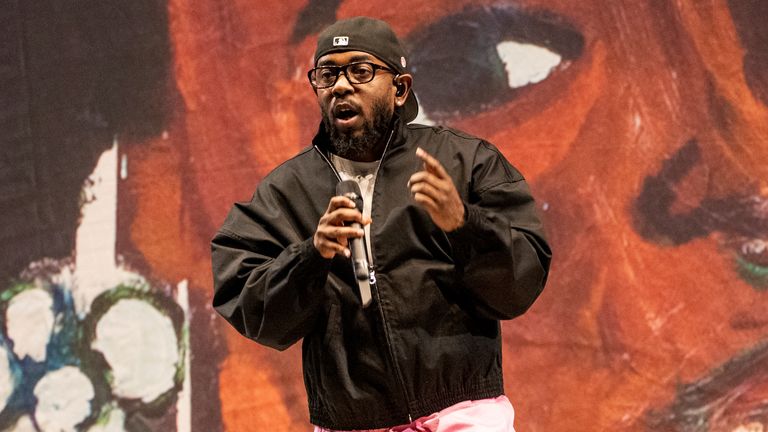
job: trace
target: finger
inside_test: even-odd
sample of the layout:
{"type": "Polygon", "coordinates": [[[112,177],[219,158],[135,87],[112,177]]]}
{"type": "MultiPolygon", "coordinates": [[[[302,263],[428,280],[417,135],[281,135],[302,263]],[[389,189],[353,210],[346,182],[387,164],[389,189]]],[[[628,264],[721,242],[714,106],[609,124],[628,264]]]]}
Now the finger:
{"type": "Polygon", "coordinates": [[[357,210],[353,208],[339,208],[328,214],[328,224],[333,225],[342,225],[346,223],[350,223],[355,222],[363,224],[363,215],[357,210]]]}
{"type": "Polygon", "coordinates": [[[333,228],[329,227],[325,227],[316,233],[316,240],[315,244],[318,249],[325,258],[330,258],[334,255],[339,254],[349,257],[350,255],[348,237],[362,237],[364,234],[363,230],[345,227],[339,227],[333,228]]]}
{"type": "Polygon", "coordinates": [[[454,187],[451,180],[442,180],[431,174],[425,175],[417,175],[415,174],[411,177],[416,181],[409,181],[409,189],[413,195],[413,193],[422,191],[431,195],[438,201],[443,201],[449,198],[453,193],[454,187]]]}
{"type": "Polygon", "coordinates": [[[314,239],[314,246],[324,258],[329,259],[338,254],[340,254],[349,257],[349,250],[346,246],[341,244],[335,239],[329,238],[323,235],[319,232],[317,232],[314,239]]]}
{"type": "Polygon", "coordinates": [[[325,226],[319,230],[321,235],[325,238],[331,239],[335,239],[344,238],[346,242],[346,238],[360,238],[364,236],[364,230],[352,227],[344,226],[325,226]]]}
{"type": "Polygon", "coordinates": [[[424,163],[426,170],[436,175],[442,179],[447,177],[447,173],[440,162],[420,147],[417,147],[416,154],[424,163]]]}
{"type": "Polygon", "coordinates": [[[321,242],[321,247],[325,253],[324,255],[328,258],[332,257],[334,255],[342,255],[346,257],[350,257],[351,253],[348,247],[337,242],[330,240],[326,239],[321,242]]]}
{"type": "Polygon", "coordinates": [[[342,236],[336,238],[336,243],[337,243],[343,247],[346,248],[348,248],[349,244],[348,240],[346,237],[342,236]]]}
{"type": "Polygon", "coordinates": [[[438,213],[439,207],[436,201],[431,197],[425,194],[421,193],[416,193],[413,197],[414,201],[418,204],[422,206],[430,215],[438,213]]]}
{"type": "Polygon", "coordinates": [[[433,175],[426,171],[419,171],[413,174],[410,177],[407,184],[409,188],[415,183],[424,181],[428,181],[428,177],[433,175]]]}
{"type": "Polygon", "coordinates": [[[443,184],[447,182],[441,179],[437,176],[427,171],[420,171],[413,174],[409,179],[407,185],[409,189],[415,185],[421,183],[429,183],[435,187],[440,189],[444,188],[443,184]]]}
{"type": "Polygon", "coordinates": [[[431,198],[434,202],[439,202],[444,200],[444,193],[439,189],[427,182],[418,182],[412,185],[410,190],[412,195],[421,194],[425,195],[431,198]]]}
{"type": "Polygon", "coordinates": [[[326,213],[330,213],[335,210],[341,208],[355,208],[354,202],[348,198],[343,196],[335,196],[330,199],[328,209],[327,207],[326,213]]]}

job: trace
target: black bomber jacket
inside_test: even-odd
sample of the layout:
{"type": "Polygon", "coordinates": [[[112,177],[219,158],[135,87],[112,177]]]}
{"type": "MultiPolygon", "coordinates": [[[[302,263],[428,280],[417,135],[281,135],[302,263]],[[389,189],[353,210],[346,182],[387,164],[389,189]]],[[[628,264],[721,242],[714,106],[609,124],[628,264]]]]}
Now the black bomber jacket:
{"type": "Polygon", "coordinates": [[[214,285],[213,308],[243,335],[267,346],[282,350],[302,339],[303,372],[312,424],[338,430],[382,428],[402,424],[465,400],[488,398],[503,395],[500,320],[511,319],[526,311],[545,287],[551,255],[527,183],[494,146],[482,140],[448,128],[396,123],[377,171],[373,199],[371,231],[373,302],[362,309],[350,260],[340,256],[325,260],[313,246],[313,235],[339,180],[327,156],[327,136],[321,131],[310,146],[263,178],[249,203],[236,203],[212,242],[214,285]],[[439,160],[454,181],[465,204],[466,223],[454,232],[444,233],[411,198],[406,182],[422,166],[414,151],[420,146],[439,160]]]}

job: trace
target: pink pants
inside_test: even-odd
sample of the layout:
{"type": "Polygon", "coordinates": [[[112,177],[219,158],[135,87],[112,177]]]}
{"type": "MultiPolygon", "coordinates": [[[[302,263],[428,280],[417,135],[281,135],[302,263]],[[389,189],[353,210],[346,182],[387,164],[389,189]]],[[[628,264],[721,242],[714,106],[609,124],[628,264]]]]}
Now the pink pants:
{"type": "MultiPolygon", "coordinates": [[[[504,395],[495,398],[460,402],[441,411],[415,420],[410,424],[381,429],[349,431],[350,432],[478,432],[515,432],[513,427],[514,415],[514,410],[508,398],[504,395]]],[[[314,432],[341,432],[315,426],[314,432]]]]}

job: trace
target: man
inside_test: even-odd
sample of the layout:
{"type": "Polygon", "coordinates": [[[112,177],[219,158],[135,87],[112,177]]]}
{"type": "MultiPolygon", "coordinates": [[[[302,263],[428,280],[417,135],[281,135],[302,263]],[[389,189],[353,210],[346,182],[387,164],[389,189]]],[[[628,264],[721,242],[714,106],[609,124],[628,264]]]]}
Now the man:
{"type": "Polygon", "coordinates": [[[242,334],[262,344],[282,350],[303,338],[303,367],[311,420],[318,431],[367,429],[512,431],[513,410],[503,393],[499,320],[515,318],[529,308],[544,287],[551,255],[525,181],[492,144],[451,129],[408,124],[418,112],[404,49],[389,26],[381,21],[360,17],[336,22],[320,34],[309,79],[320,105],[323,120],[313,144],[263,178],[250,203],[236,204],[211,244],[215,287],[214,308],[242,334]],[[364,239],[368,278],[357,279],[350,258],[350,243],[364,239]],[[363,205],[335,192],[340,180],[353,180],[359,184],[363,205]]]}

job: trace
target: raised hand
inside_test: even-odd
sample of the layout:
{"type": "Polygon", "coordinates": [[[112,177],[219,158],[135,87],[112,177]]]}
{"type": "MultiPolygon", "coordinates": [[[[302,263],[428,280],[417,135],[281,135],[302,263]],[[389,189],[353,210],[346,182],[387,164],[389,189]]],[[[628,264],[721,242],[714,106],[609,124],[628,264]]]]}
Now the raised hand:
{"type": "Polygon", "coordinates": [[[421,148],[417,148],[416,155],[423,161],[423,170],[414,173],[409,179],[408,186],[414,200],[427,211],[434,223],[444,231],[449,232],[457,229],[464,224],[465,212],[464,205],[452,180],[440,162],[421,148]]]}

